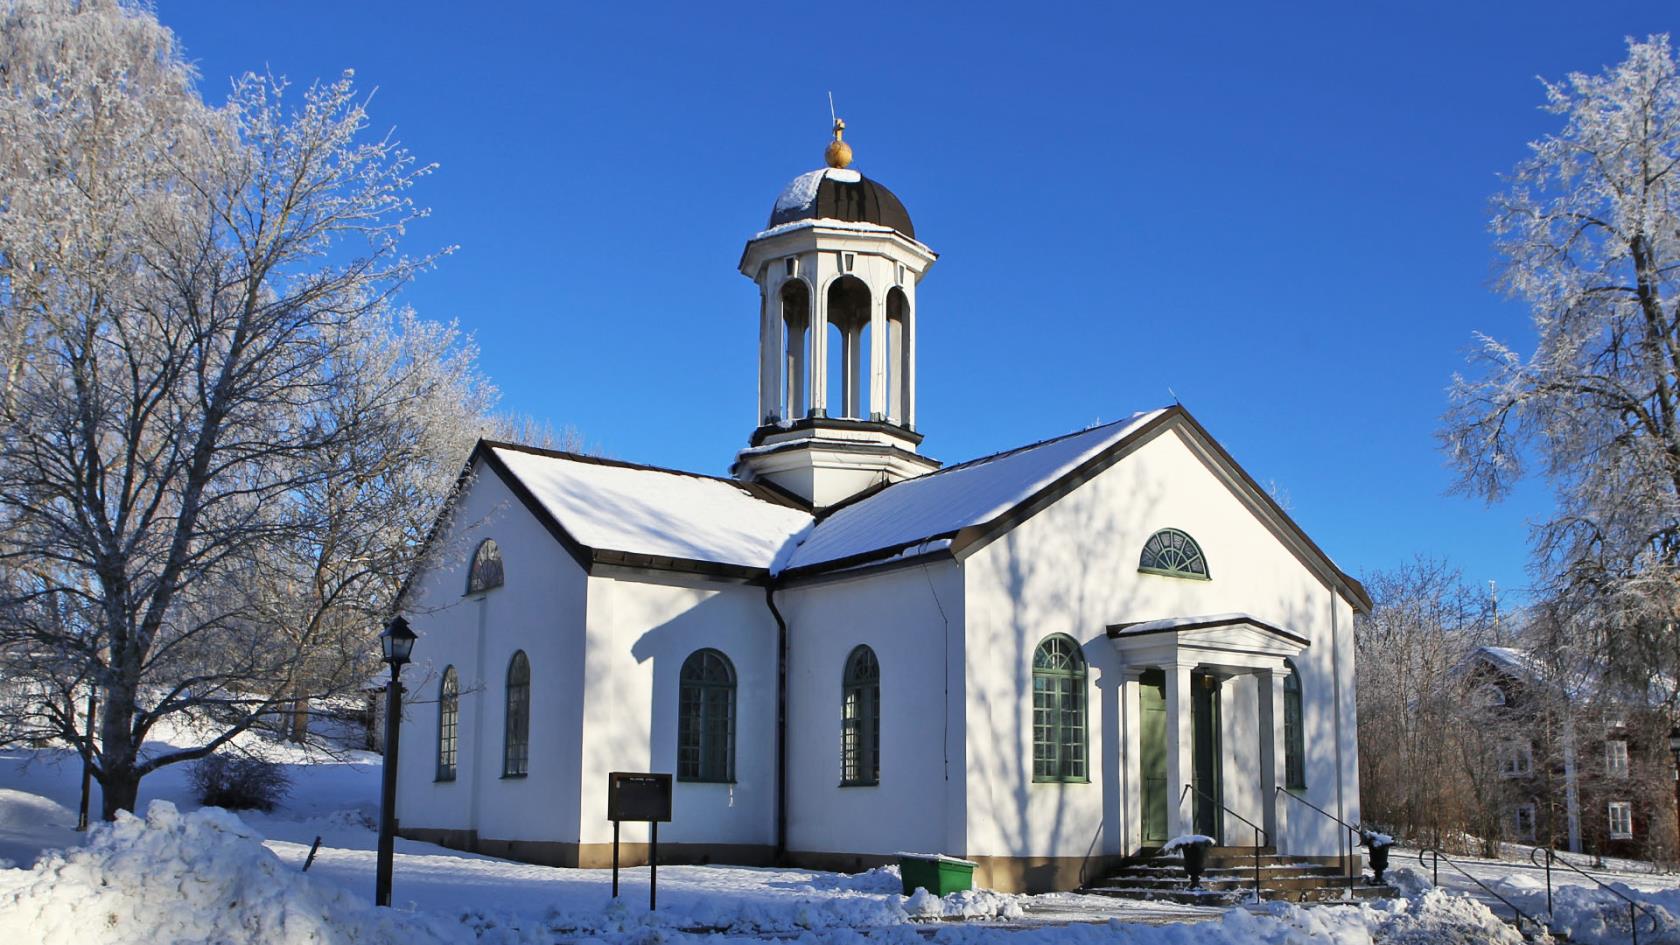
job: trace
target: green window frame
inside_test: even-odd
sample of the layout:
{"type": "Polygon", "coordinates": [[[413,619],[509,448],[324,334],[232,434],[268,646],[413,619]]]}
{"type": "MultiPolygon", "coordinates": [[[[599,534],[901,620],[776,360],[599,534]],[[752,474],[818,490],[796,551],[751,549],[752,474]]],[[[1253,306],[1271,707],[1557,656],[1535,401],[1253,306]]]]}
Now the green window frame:
{"type": "Polygon", "coordinates": [[[529,755],[530,684],[530,668],[528,659],[522,650],[516,652],[510,660],[506,682],[505,728],[503,778],[520,778],[528,775],[529,755]]]}
{"type": "Polygon", "coordinates": [[[735,779],[736,674],[728,657],[716,649],[706,648],[694,652],[685,661],[680,672],[677,777],[678,781],[732,783],[735,779]]]}
{"type": "Polygon", "coordinates": [[[1300,675],[1293,663],[1286,661],[1287,670],[1283,682],[1283,710],[1285,762],[1285,788],[1292,791],[1305,791],[1307,786],[1305,771],[1303,699],[1300,675]]]}
{"type": "Polygon", "coordinates": [[[459,699],[458,676],[453,665],[446,667],[439,685],[439,713],[436,780],[440,782],[455,781],[457,772],[459,699]]]}
{"type": "Polygon", "coordinates": [[[1032,663],[1033,713],[1033,781],[1038,782],[1088,782],[1087,749],[1087,667],[1079,642],[1064,634],[1054,634],[1044,639],[1035,650],[1032,663]]]}
{"type": "Polygon", "coordinates": [[[880,670],[878,661],[872,649],[866,645],[859,645],[852,650],[846,662],[843,677],[841,786],[877,785],[880,777],[880,735],[879,730],[880,708],[880,670]]]}
{"type": "Polygon", "coordinates": [[[1206,559],[1199,545],[1187,532],[1174,528],[1164,528],[1154,533],[1146,542],[1140,556],[1139,572],[1197,580],[1210,580],[1210,575],[1206,559]]]}

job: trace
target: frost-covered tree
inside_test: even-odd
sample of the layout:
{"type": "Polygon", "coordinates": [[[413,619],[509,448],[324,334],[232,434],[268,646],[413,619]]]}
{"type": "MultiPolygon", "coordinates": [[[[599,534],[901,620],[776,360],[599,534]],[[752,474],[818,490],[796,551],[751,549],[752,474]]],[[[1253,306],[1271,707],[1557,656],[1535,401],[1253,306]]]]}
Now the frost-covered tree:
{"type": "Polygon", "coordinates": [[[408,191],[426,171],[392,140],[367,134],[368,116],[348,77],[292,95],[283,82],[250,74],[236,81],[225,107],[206,107],[172,36],[146,7],[121,0],[0,0],[0,650],[9,692],[32,691],[22,732],[60,738],[85,754],[102,788],[105,817],[133,806],[141,778],[163,766],[201,757],[298,700],[331,696],[365,680],[380,616],[389,611],[484,419],[491,395],[454,330],[393,310],[393,294],[431,259],[406,257],[397,246],[406,225],[420,215],[408,191]],[[141,751],[149,732],[170,717],[193,721],[197,744],[141,751]],[[85,737],[74,710],[88,687],[103,694],[96,733],[85,737]]]}
{"type": "Polygon", "coordinates": [[[1556,494],[1556,512],[1536,528],[1536,562],[1554,600],[1568,603],[1594,638],[1585,642],[1629,678],[1680,670],[1680,641],[1674,629],[1680,561],[1680,73],[1667,35],[1629,42],[1626,60],[1596,75],[1576,74],[1545,86],[1547,109],[1562,126],[1535,143],[1496,201],[1492,225],[1504,260],[1502,286],[1529,306],[1538,344],[1528,356],[1505,343],[1479,334],[1471,374],[1455,377],[1442,434],[1466,493],[1497,501],[1532,467],[1546,478],[1556,494]]]}

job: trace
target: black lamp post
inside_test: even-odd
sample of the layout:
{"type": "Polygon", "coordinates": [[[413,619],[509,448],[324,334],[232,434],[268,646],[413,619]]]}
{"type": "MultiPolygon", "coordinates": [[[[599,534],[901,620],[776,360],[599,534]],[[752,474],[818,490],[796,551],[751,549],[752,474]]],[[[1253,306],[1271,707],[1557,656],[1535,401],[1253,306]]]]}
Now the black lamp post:
{"type": "Polygon", "coordinates": [[[1674,726],[1669,734],[1668,743],[1676,765],[1676,780],[1675,785],[1677,828],[1677,835],[1680,835],[1680,726],[1674,726]]]}
{"type": "Polygon", "coordinates": [[[376,906],[390,906],[394,847],[396,776],[401,702],[400,674],[403,665],[408,664],[416,637],[405,618],[399,615],[392,618],[380,636],[384,660],[391,668],[391,679],[387,689],[387,698],[382,787],[376,870],[376,906]]]}

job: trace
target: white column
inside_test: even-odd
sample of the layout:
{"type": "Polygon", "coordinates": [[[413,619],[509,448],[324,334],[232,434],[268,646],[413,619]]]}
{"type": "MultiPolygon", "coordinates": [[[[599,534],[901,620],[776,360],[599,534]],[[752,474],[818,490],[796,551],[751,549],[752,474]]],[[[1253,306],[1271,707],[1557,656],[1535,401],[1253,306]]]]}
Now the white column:
{"type": "Polygon", "coordinates": [[[767,293],[761,297],[761,347],[759,369],[759,411],[755,423],[764,424],[770,416],[783,416],[782,400],[784,385],[782,373],[783,356],[782,309],[779,290],[773,294],[767,293]]]}
{"type": "Polygon", "coordinates": [[[870,397],[868,419],[884,418],[887,414],[887,380],[886,363],[887,335],[885,313],[885,293],[876,298],[872,293],[870,301],[871,336],[870,369],[870,397]]]}
{"type": "Polygon", "coordinates": [[[796,419],[804,415],[807,347],[807,328],[803,325],[784,321],[785,339],[785,372],[784,376],[785,394],[783,419],[796,419]]]}
{"type": "Polygon", "coordinates": [[[810,390],[809,395],[809,416],[828,416],[828,355],[829,293],[825,290],[819,290],[812,306],[812,315],[808,338],[810,390]]]}
{"type": "Polygon", "coordinates": [[[862,369],[863,360],[862,341],[862,324],[853,324],[847,335],[847,382],[849,386],[849,393],[846,400],[846,416],[855,418],[863,416],[862,369]]]}
{"type": "Polygon", "coordinates": [[[1121,687],[1121,760],[1120,821],[1122,825],[1122,854],[1130,854],[1142,845],[1142,800],[1140,751],[1141,667],[1128,667],[1124,671],[1121,687]]]}
{"type": "Polygon", "coordinates": [[[905,321],[905,344],[902,371],[904,398],[902,422],[914,430],[916,422],[916,327],[919,320],[915,303],[915,286],[913,280],[908,280],[909,284],[902,286],[906,296],[905,321]]]}
{"type": "Polygon", "coordinates": [[[903,412],[903,366],[904,325],[902,319],[887,319],[888,334],[887,353],[885,364],[888,376],[887,418],[895,422],[902,422],[903,412]]]}
{"type": "Polygon", "coordinates": [[[1193,737],[1191,675],[1193,664],[1179,663],[1164,665],[1165,683],[1166,733],[1167,831],[1169,839],[1193,832],[1192,799],[1184,788],[1191,783],[1193,767],[1193,737]]]}
{"type": "MultiPolygon", "coordinates": [[[[1285,742],[1285,720],[1283,670],[1270,670],[1269,701],[1271,717],[1274,723],[1271,727],[1272,759],[1270,770],[1273,784],[1287,786],[1287,752],[1285,742]]],[[[1277,853],[1287,854],[1289,822],[1292,807],[1296,802],[1279,795],[1273,790],[1275,827],[1273,838],[1277,853]]]]}
{"type": "Polygon", "coordinates": [[[1258,753],[1260,772],[1260,805],[1262,813],[1262,827],[1275,844],[1278,839],[1278,826],[1277,811],[1280,804],[1289,802],[1277,796],[1278,772],[1277,763],[1280,717],[1274,714],[1275,705],[1273,693],[1278,687],[1278,672],[1273,668],[1256,670],[1258,753]]]}

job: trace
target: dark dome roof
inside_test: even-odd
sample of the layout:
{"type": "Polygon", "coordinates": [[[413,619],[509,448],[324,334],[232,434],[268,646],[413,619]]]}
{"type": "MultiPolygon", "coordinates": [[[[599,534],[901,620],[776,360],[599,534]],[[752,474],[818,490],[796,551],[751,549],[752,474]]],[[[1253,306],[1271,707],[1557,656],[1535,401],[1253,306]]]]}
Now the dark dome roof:
{"type": "Polygon", "coordinates": [[[915,238],[914,227],[907,211],[899,199],[883,185],[849,169],[823,168],[797,177],[781,192],[767,224],[772,227],[807,219],[828,219],[875,224],[888,227],[911,239],[915,238]]]}

